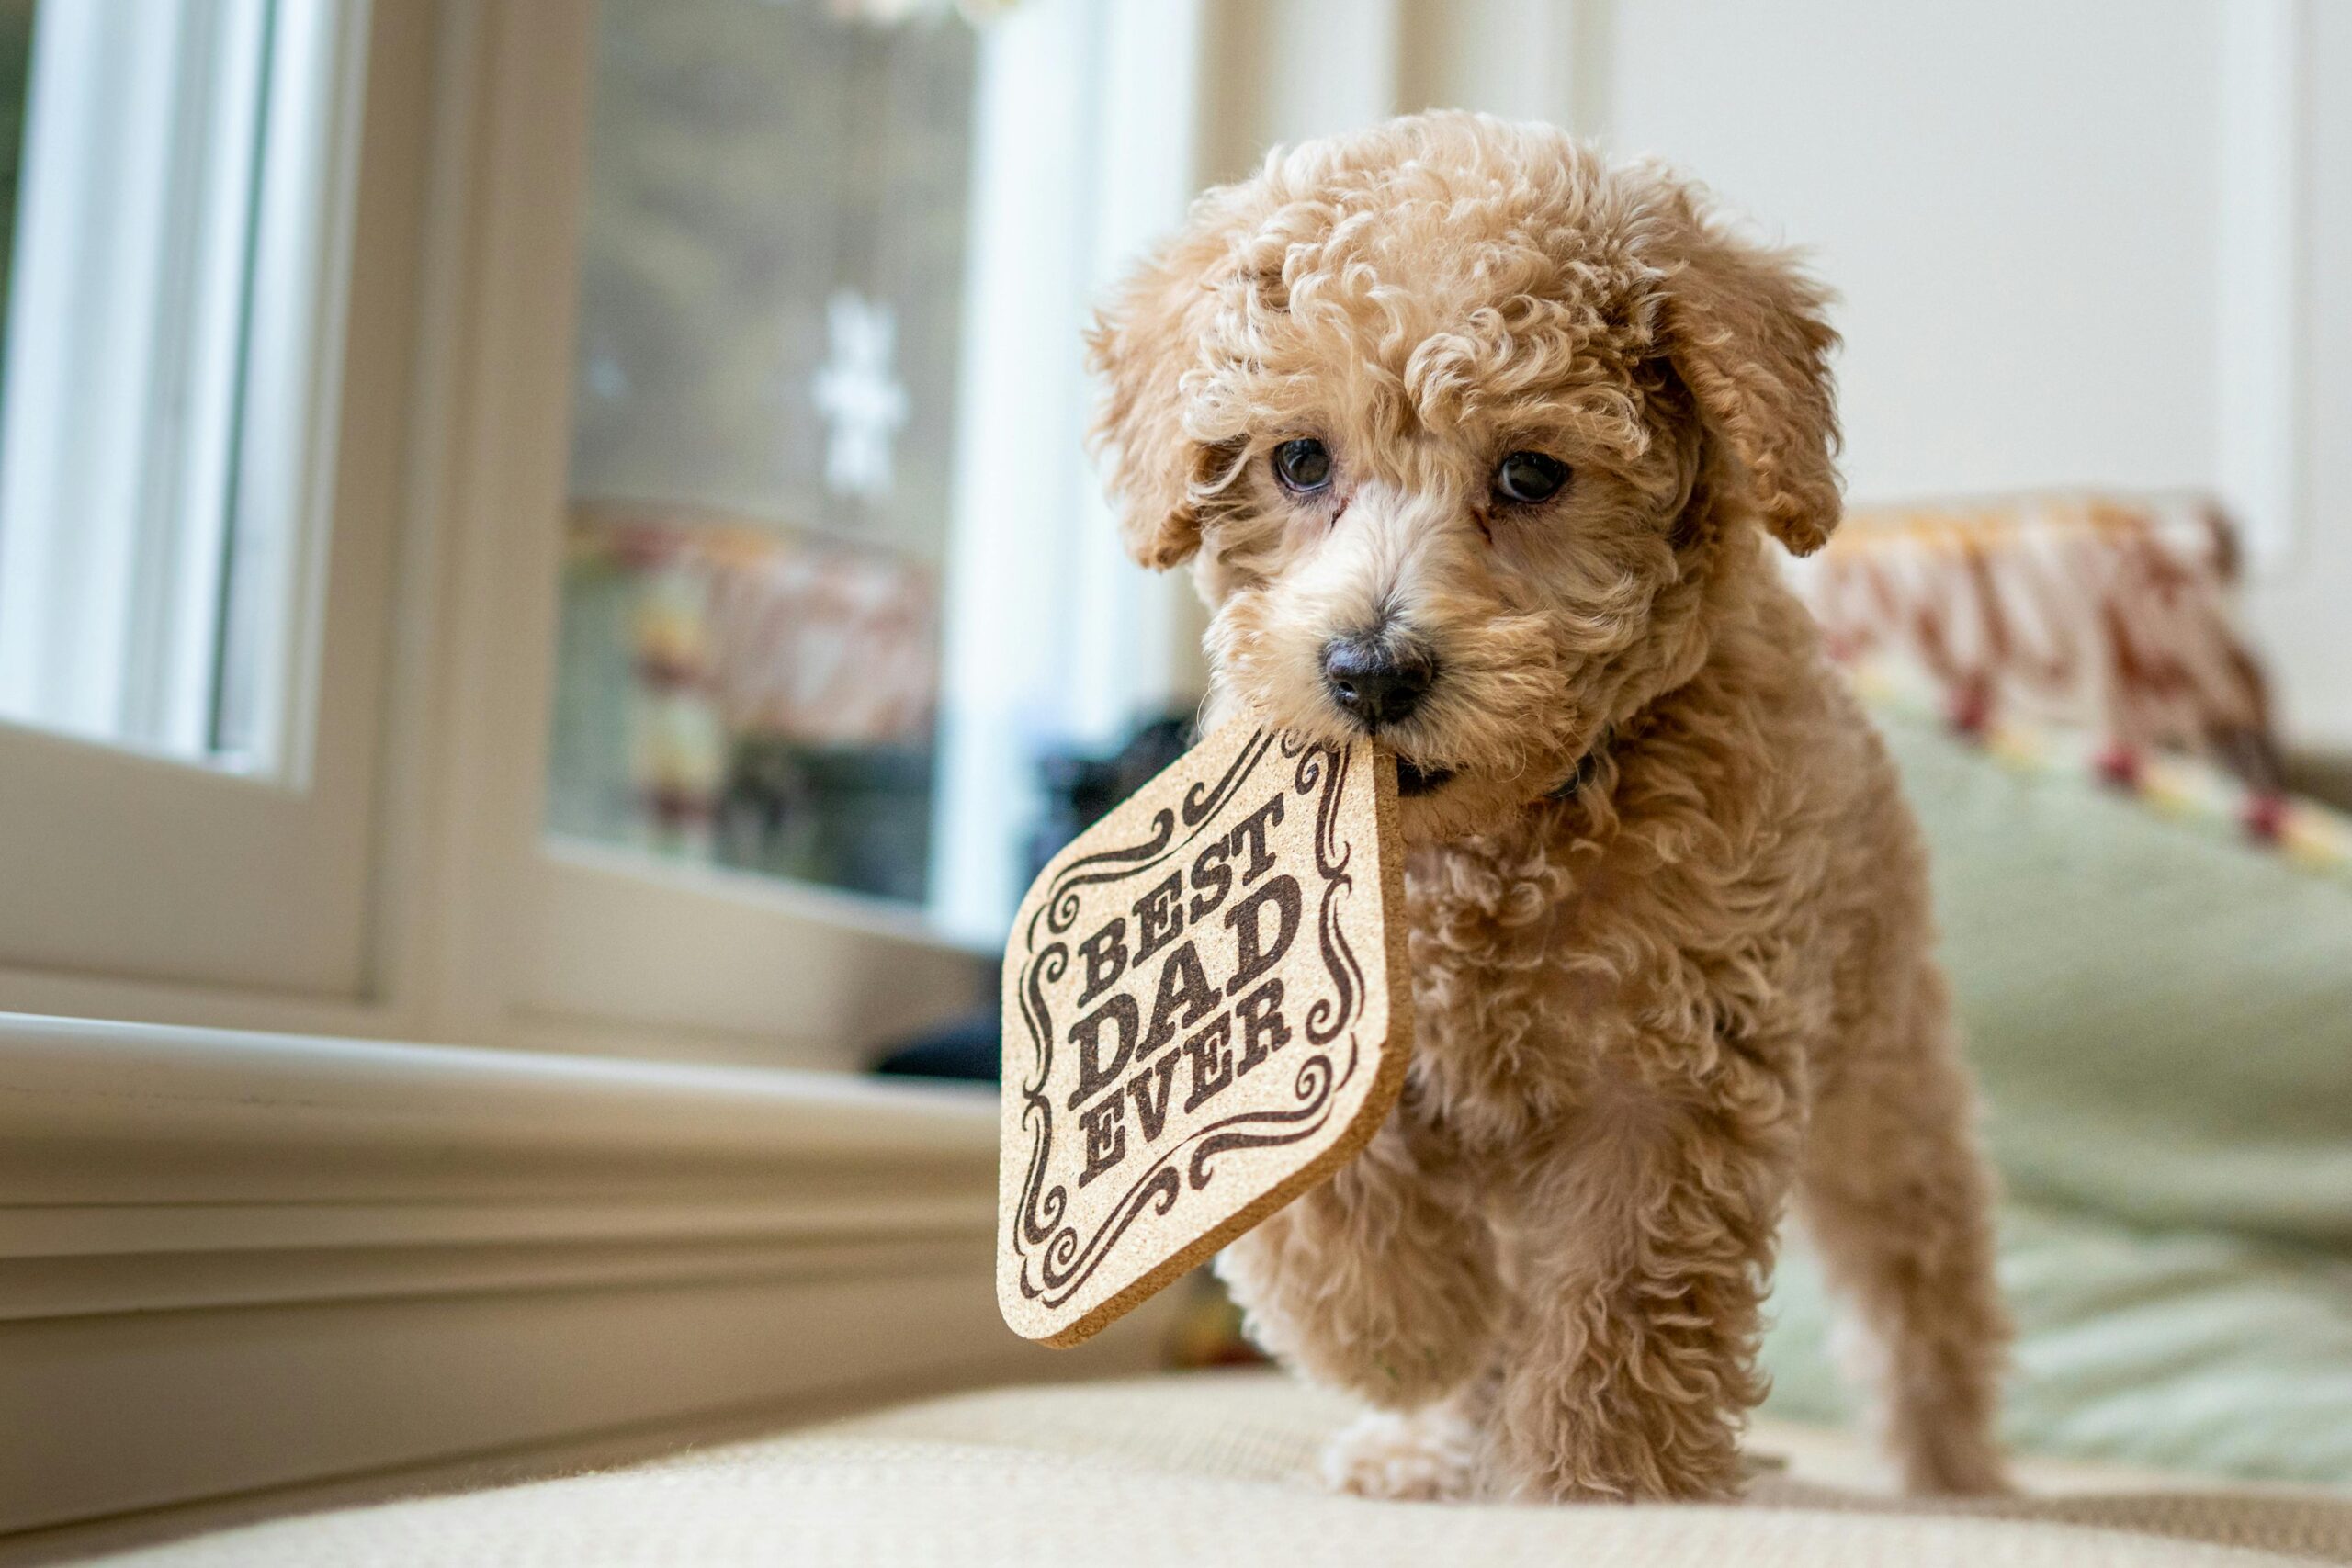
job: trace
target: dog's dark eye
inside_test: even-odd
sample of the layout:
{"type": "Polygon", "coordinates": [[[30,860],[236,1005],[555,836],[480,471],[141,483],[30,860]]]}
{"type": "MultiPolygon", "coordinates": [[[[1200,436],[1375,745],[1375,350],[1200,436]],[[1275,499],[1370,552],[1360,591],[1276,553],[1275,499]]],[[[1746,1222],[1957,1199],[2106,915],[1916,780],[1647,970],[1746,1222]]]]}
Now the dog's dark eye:
{"type": "Polygon", "coordinates": [[[1497,495],[1506,500],[1525,504],[1538,503],[1553,498],[1566,483],[1570,473],[1567,466],[1544,454],[1529,451],[1517,451],[1505,456],[1494,474],[1493,486],[1497,495]]]}
{"type": "Polygon", "coordinates": [[[1277,478],[1285,488],[1295,492],[1308,493],[1322,490],[1329,482],[1331,468],[1330,455],[1323,443],[1314,438],[1296,438],[1285,442],[1276,447],[1272,455],[1272,466],[1277,478]]]}

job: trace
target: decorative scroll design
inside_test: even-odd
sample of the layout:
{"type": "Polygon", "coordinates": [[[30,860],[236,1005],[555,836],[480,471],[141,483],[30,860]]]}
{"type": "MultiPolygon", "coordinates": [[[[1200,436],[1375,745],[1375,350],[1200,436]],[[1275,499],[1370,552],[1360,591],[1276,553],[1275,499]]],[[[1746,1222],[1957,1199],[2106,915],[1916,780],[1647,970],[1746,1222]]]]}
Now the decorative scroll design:
{"type": "Polygon", "coordinates": [[[1043,1245],[1061,1221],[1068,1205],[1068,1190],[1059,1185],[1041,1193],[1051,1148],[1052,1132],[1051,1100],[1045,1090],[1051,1072],[1055,1031],[1043,991],[1044,985],[1059,980],[1068,968],[1069,950],[1057,942],[1046,948],[1025,966],[1019,997],[1024,1026],[1036,1054],[1035,1077],[1022,1085],[1024,1103],[1023,1126],[1033,1127],[1036,1137],[1032,1148],[1021,1213],[1022,1237],[1030,1246],[1043,1245]]]}
{"type": "Polygon", "coordinates": [[[1214,786],[1197,782],[1188,789],[1182,806],[1182,818],[1188,827],[1197,828],[1206,821],[1233,793],[1263,752],[1265,735],[1261,729],[1253,739],[1252,743],[1238,752],[1222,778],[1214,786]]]}
{"type": "MultiPolygon", "coordinates": [[[[1242,1111],[1197,1128],[1170,1146],[1120,1194],[1091,1235],[1064,1222],[1070,1199],[1066,1186],[1046,1184],[1056,1107],[1046,1091],[1053,1058],[1054,1031],[1043,987],[1066,973],[1069,951],[1057,941],[1040,949],[1035,918],[1024,936],[1031,951],[1020,975],[1021,1020],[1035,1055],[1035,1071],[1022,1081],[1022,1125],[1033,1134],[1014,1245],[1022,1263],[1017,1285],[1023,1296],[1057,1309],[1086,1286],[1139,1218],[1170,1213],[1187,1190],[1204,1190],[1215,1180],[1216,1156],[1239,1150],[1275,1147],[1305,1141],[1323,1131],[1363,1064],[1359,1043],[1350,1031],[1365,991],[1363,971],[1340,926],[1340,901],[1356,886],[1348,866],[1353,852],[1340,848],[1338,822],[1351,772],[1345,750],[1283,739],[1280,754],[1298,760],[1293,788],[1316,801],[1316,870],[1321,883],[1317,942],[1331,994],[1317,998],[1306,1014],[1306,1035],[1313,1051],[1295,1072],[1289,1107],[1242,1111]],[[1346,1033],[1344,1060],[1328,1048],[1346,1033]]],[[[1189,793],[1182,812],[1191,832],[1173,844],[1173,812],[1156,812],[1150,837],[1136,844],[1075,861],[1056,879],[1044,909],[1051,935],[1064,934],[1078,917],[1077,886],[1141,875],[1188,844],[1253,773],[1275,739],[1262,730],[1254,735],[1227,773],[1197,804],[1189,793]]]]}
{"type": "Polygon", "coordinates": [[[1346,1068],[1335,1071],[1330,1056],[1317,1053],[1302,1063],[1295,1080],[1295,1090],[1302,1104],[1296,1111],[1261,1113],[1254,1120],[1240,1118],[1204,1130],[1199,1135],[1190,1161],[1189,1184],[1195,1190],[1205,1187],[1211,1179],[1210,1162],[1216,1155],[1237,1149],[1272,1147],[1296,1142],[1319,1131],[1325,1122],[1332,1093],[1353,1077],[1358,1052],[1351,1037],[1346,1068]],[[1246,1122],[1250,1125],[1282,1124],[1286,1130],[1274,1134],[1230,1130],[1246,1122]]]}
{"type": "Polygon", "coordinates": [[[1348,868],[1353,848],[1341,851],[1339,841],[1339,811],[1350,762],[1349,753],[1324,747],[1306,747],[1285,739],[1283,755],[1299,757],[1295,785],[1300,795],[1314,795],[1326,769],[1335,774],[1330,786],[1319,795],[1314,847],[1323,891],[1317,919],[1317,939],[1324,964],[1332,980],[1334,995],[1317,999],[1306,1014],[1306,1026],[1309,1041],[1319,1047],[1337,1039],[1351,1021],[1363,990],[1363,970],[1340,927],[1339,898],[1355,886],[1348,868]]]}

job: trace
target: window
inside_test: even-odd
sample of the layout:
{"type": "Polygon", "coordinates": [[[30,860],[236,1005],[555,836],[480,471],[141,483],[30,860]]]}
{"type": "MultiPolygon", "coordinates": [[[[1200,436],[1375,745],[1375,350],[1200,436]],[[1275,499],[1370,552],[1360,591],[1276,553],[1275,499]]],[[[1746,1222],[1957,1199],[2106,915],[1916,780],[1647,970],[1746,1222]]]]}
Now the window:
{"type": "Polygon", "coordinates": [[[550,829],[919,904],[928,890],[943,575],[949,523],[978,39],[953,10],[879,21],[848,7],[766,0],[686,0],[659,7],[613,3],[601,7],[584,203],[562,607],[548,783],[550,829]]]}
{"type": "Polygon", "coordinates": [[[308,502],[311,379],[331,325],[319,308],[332,228],[325,155],[335,70],[334,9],[286,0],[53,0],[5,12],[18,141],[0,412],[0,717],[235,770],[284,774],[301,769],[296,682],[308,651],[310,566],[324,520],[308,502]]]}
{"type": "Polygon", "coordinates": [[[1173,218],[1186,178],[1093,134],[1116,103],[1162,141],[1189,114],[1190,0],[1024,0],[983,26],[933,6],[892,20],[827,0],[742,4],[546,0],[43,0],[24,36],[37,130],[70,85],[114,110],[63,120],[89,149],[143,147],[150,181],[44,131],[22,162],[52,306],[16,312],[53,346],[6,386],[9,456],[53,503],[10,515],[11,547],[60,563],[17,613],[54,656],[0,728],[0,1008],[225,1029],[0,1023],[21,1123],[41,1122],[17,1187],[39,1234],[15,1251],[73,1255],[84,1284],[20,1324],[58,1438],[0,1506],[19,1528],[463,1454],[943,1367],[978,1368],[1004,1340],[985,1292],[993,1127],[986,1097],[576,1060],[582,1051],[839,1068],[905,1029],[975,1005],[991,962],[950,929],[960,906],[983,946],[1002,917],[1036,739],[1076,737],[1156,677],[1124,588],[1066,614],[1076,584],[1127,582],[1080,456],[1077,332],[1098,264],[1173,218]],[[672,802],[631,768],[649,726],[709,724],[733,792],[672,802]],[[745,685],[654,682],[697,624],[762,652],[745,685]],[[75,213],[176,234],[182,261],[138,269],[75,213]],[[596,1337],[695,1349],[650,1380],[642,1358],[580,1355],[596,1337]],[[300,80],[317,121],[288,145],[274,106],[300,80]],[[51,614],[50,595],[103,589],[102,613],[51,614]],[[559,1060],[402,1043],[549,1046],[559,1060]],[[108,672],[81,710],[58,696],[87,668],[108,672]],[[96,298],[120,272],[140,285],[119,315],[96,298]],[[73,530],[103,516],[107,555],[73,530]]]}
{"type": "Polygon", "coordinates": [[[1180,213],[1192,173],[1188,141],[1149,132],[1190,121],[1190,14],[1070,3],[972,8],[789,0],[694,0],[663,7],[602,6],[582,228],[567,532],[546,818],[553,834],[920,905],[938,929],[990,942],[1019,888],[1043,749],[1108,741],[1194,678],[1182,664],[1193,626],[1120,561],[1080,447],[1086,404],[1078,336],[1104,271],[1180,213]]]}
{"type": "Polygon", "coordinates": [[[358,998],[373,974],[372,861],[385,644],[413,308],[415,213],[431,35],[412,8],[322,0],[43,0],[0,8],[0,81],[20,88],[0,410],[0,1008],[131,1010],[141,987],[217,987],[252,998],[358,998]]]}
{"type": "Polygon", "coordinates": [[[1190,138],[1197,12],[1058,0],[1001,7],[782,0],[705,0],[651,8],[610,1],[595,9],[576,273],[580,290],[561,372],[570,400],[550,667],[523,700],[548,705],[544,786],[525,810],[541,837],[506,937],[526,957],[513,986],[539,1038],[599,1019],[616,1044],[831,1064],[940,1012],[970,1006],[1021,886],[1044,748],[1105,743],[1193,680],[1181,582],[1148,582],[1124,563],[1084,456],[1080,328],[1105,274],[1180,216],[1193,179],[1190,138]]]}
{"type": "Polygon", "coordinates": [[[0,1007],[819,1066],[854,1065],[875,1043],[975,1003],[1022,877],[1043,747],[1102,744],[1191,683],[1182,587],[1125,567],[1084,457],[1080,329],[1106,273],[1180,216],[1189,187],[1198,7],[1031,0],[1011,7],[857,0],[516,0],[453,6],[305,0],[0,0],[22,22],[27,102],[0,460],[0,1007]]]}

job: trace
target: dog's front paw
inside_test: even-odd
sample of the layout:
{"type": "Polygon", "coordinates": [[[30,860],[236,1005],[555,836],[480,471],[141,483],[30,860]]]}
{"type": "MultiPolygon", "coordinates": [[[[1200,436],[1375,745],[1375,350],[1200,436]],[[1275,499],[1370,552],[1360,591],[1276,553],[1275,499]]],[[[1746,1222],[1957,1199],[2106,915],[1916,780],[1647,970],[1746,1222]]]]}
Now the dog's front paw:
{"type": "Polygon", "coordinates": [[[1329,1440],[1321,1458],[1324,1479],[1334,1490],[1376,1499],[1429,1501],[1462,1499],[1471,1495],[1476,1436],[1466,1422],[1443,1406],[1434,1406],[1408,1415],[1376,1411],[1362,1416],[1329,1440]]]}

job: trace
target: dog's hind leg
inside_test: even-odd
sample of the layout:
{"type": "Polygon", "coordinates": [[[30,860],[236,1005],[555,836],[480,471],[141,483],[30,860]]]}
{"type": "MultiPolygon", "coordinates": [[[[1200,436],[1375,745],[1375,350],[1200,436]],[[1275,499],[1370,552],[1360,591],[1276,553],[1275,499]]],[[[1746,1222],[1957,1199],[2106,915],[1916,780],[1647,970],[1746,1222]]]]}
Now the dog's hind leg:
{"type": "Polygon", "coordinates": [[[1413,1411],[1445,1397],[1487,1365],[1498,1295],[1489,1232],[1482,1221],[1447,1200],[1441,1156],[1404,1124],[1401,1111],[1332,1180],[1279,1212],[1224,1251],[1216,1269],[1245,1312],[1248,1332],[1263,1348],[1322,1383],[1340,1387],[1385,1410],[1413,1411]]]}
{"type": "Polygon", "coordinates": [[[1940,976],[1923,964],[1886,1037],[1847,1041],[1838,1074],[1816,1104],[1799,1201],[1831,1279],[1858,1319],[1860,1369],[1873,1385],[1883,1436],[1914,1493],[1977,1494],[2004,1490],[2006,1474],[1993,1432],[2009,1328],[1994,1274],[1993,1183],[1973,1139],[1973,1093],[1951,1037],[1947,994],[1940,976]]]}

